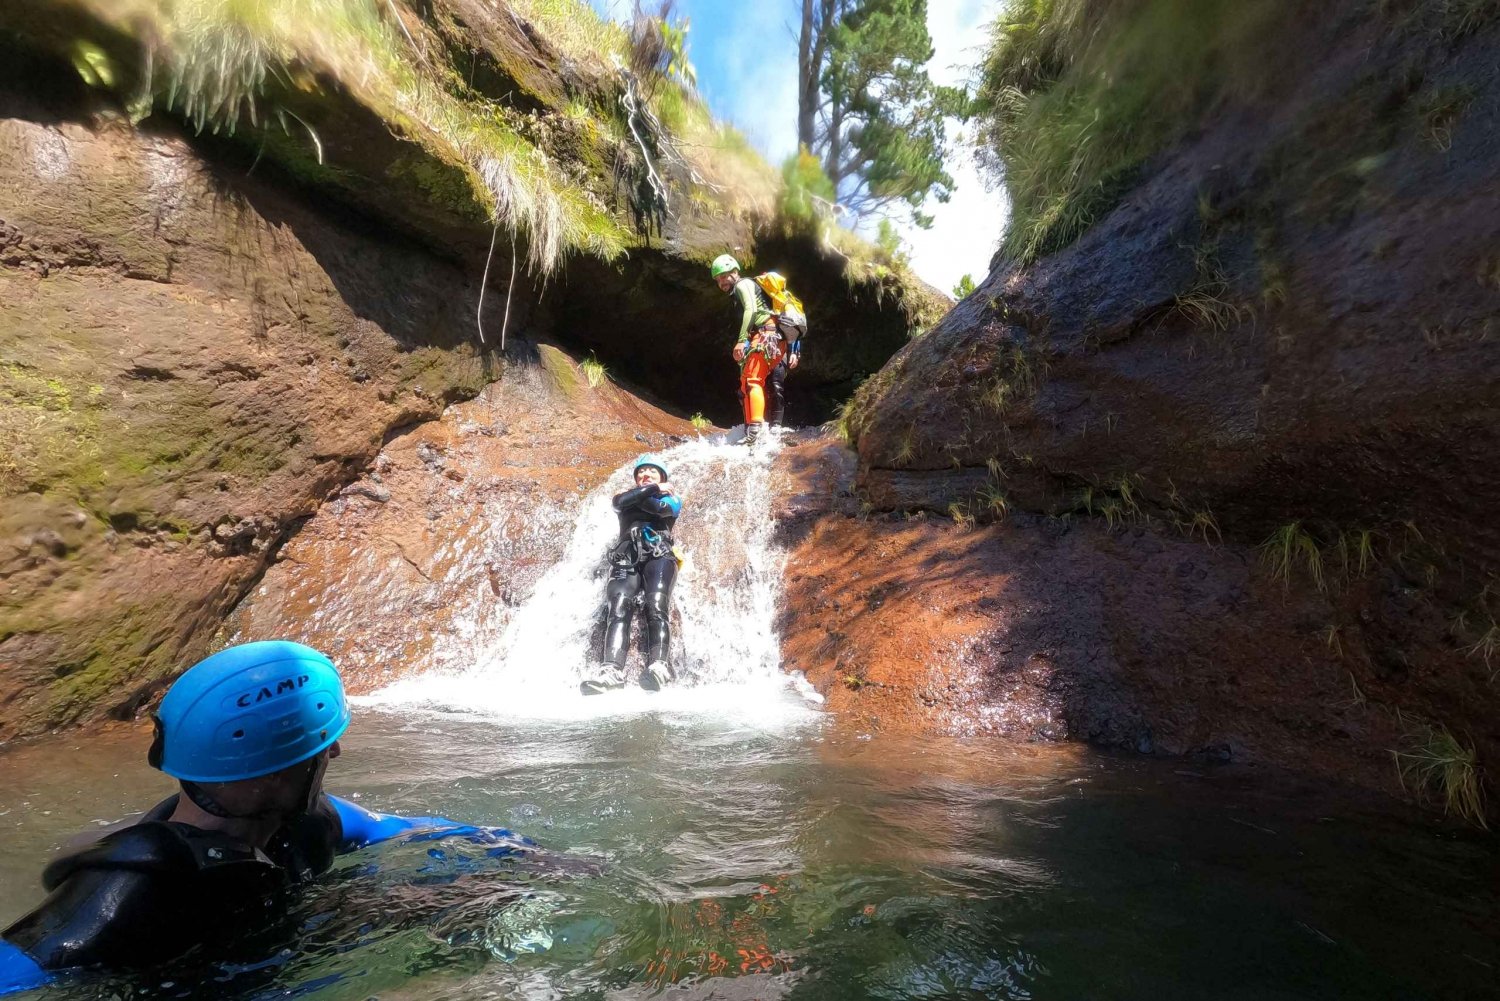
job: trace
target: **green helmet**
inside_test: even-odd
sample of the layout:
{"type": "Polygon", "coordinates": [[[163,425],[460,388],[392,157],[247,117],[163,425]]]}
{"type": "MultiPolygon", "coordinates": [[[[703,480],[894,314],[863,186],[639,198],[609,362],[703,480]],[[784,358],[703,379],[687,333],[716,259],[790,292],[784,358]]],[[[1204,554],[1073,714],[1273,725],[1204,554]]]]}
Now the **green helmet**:
{"type": "Polygon", "coordinates": [[[740,270],[740,265],[733,256],[725,254],[719,256],[712,262],[711,269],[711,276],[715,278],[727,273],[740,270]]]}

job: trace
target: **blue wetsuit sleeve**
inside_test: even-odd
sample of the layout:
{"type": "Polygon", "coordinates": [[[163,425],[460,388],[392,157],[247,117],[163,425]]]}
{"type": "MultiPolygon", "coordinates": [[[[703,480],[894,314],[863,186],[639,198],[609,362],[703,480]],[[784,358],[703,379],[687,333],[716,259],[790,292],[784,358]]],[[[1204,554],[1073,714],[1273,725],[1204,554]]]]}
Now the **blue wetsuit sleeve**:
{"type": "Polygon", "coordinates": [[[464,824],[443,817],[402,817],[371,812],[351,802],[329,794],[328,799],[338,815],[342,830],[339,851],[350,851],[410,834],[414,840],[430,840],[458,836],[485,843],[508,841],[527,846],[534,844],[530,839],[517,836],[505,829],[464,824]]]}
{"type": "Polygon", "coordinates": [[[42,986],[50,982],[54,978],[32,959],[27,953],[8,942],[0,940],[0,995],[26,990],[42,986]]]}
{"type": "Polygon", "coordinates": [[[419,831],[457,828],[464,826],[442,817],[404,817],[371,812],[351,802],[329,795],[328,799],[338,815],[342,830],[339,851],[348,851],[385,841],[402,835],[419,831]]]}
{"type": "Polygon", "coordinates": [[[654,513],[663,516],[677,517],[680,513],[683,504],[679,496],[673,495],[666,495],[653,499],[652,504],[656,509],[654,513]]]}

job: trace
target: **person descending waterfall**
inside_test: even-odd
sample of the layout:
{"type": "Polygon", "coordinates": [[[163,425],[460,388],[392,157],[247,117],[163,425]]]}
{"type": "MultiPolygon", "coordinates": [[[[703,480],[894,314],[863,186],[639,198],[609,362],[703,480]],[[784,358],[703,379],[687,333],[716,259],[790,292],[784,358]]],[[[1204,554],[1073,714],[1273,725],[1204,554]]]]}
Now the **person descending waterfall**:
{"type": "Polygon", "coordinates": [[[741,367],[740,395],[746,430],[742,443],[753,446],[764,430],[767,417],[773,429],[782,426],[785,414],[785,379],[800,363],[802,342],[807,333],[808,322],[801,300],[788,289],[785,278],[774,270],[754,277],[741,277],[739,262],[727,253],[714,260],[710,272],[721,290],[732,295],[737,336],[732,356],[741,367]]]}
{"type": "Polygon", "coordinates": [[[759,313],[771,311],[769,298],[752,277],[741,277],[739,264],[734,257],[726,254],[716,258],[711,267],[711,274],[721,291],[732,294],[736,339],[732,355],[741,370],[739,389],[745,425],[744,445],[755,445],[764,428],[766,378],[775,364],[763,351],[751,351],[750,346],[756,331],[755,319],[759,313]]]}
{"type": "Polygon", "coordinates": [[[466,826],[440,817],[400,817],[374,813],[322,791],[325,773],[351,720],[341,680],[332,662],[316,650],[290,641],[267,641],[233,646],[194,665],[171,686],[158,709],[148,763],[177,779],[181,789],[138,819],[48,863],[41,879],[50,896],[0,933],[0,994],[47,984],[54,971],[75,967],[139,969],[160,965],[202,946],[208,953],[245,946],[258,933],[285,929],[291,901],[284,891],[330,869],[334,855],[407,834],[430,838],[461,836],[488,846],[491,855],[525,853],[534,844],[503,829],[466,826]]]}
{"type": "Polygon", "coordinates": [[[742,443],[754,446],[764,426],[767,382],[783,358],[782,341],[776,314],[762,308],[754,312],[747,337],[735,345],[733,356],[741,366],[741,398],[744,402],[747,431],[742,443]]]}
{"type": "Polygon", "coordinates": [[[679,566],[672,531],[683,504],[670,484],[667,467],[659,457],[647,453],[638,459],[632,472],[636,486],[614,496],[613,505],[619,520],[619,539],[609,554],[610,568],[607,589],[608,616],[605,634],[603,660],[594,676],[581,682],[582,694],[596,694],[623,686],[634,611],[638,600],[644,603],[647,632],[647,665],[640,677],[641,687],[656,691],[675,677],[670,665],[670,602],[672,589],[679,566]]]}
{"type": "MultiPolygon", "coordinates": [[[[766,387],[768,396],[766,417],[770,427],[774,432],[784,427],[786,404],[785,381],[790,371],[796,369],[800,363],[801,347],[801,339],[795,339],[787,343],[778,363],[771,370],[767,378],[766,387]]],[[[781,335],[786,336],[784,330],[781,335]]]]}

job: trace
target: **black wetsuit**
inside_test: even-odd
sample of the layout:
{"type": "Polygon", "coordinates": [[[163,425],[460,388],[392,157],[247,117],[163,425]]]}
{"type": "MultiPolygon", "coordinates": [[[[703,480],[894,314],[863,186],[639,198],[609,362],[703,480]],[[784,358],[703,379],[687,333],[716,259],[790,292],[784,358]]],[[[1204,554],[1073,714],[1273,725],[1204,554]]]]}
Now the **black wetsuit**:
{"type": "Polygon", "coordinates": [[[678,497],[662,494],[659,484],[649,484],[622,492],[612,499],[619,520],[620,538],[610,554],[611,567],[607,589],[608,613],[603,660],[621,672],[625,666],[636,599],[643,593],[648,637],[647,663],[667,663],[670,652],[670,628],[668,620],[671,592],[678,568],[673,548],[672,530],[682,506],[678,497]]]}
{"type": "Polygon", "coordinates": [[[41,905],[6,928],[0,937],[22,950],[46,971],[92,965],[118,969],[145,969],[174,959],[201,945],[218,952],[231,945],[249,944],[258,932],[273,932],[288,910],[276,902],[281,893],[330,869],[343,834],[338,814],[325,795],[314,810],[287,822],[264,849],[256,849],[229,835],[166,820],[177,806],[174,795],[134,823],[53,861],[43,872],[42,883],[50,893],[41,905]]]}
{"type": "Polygon", "coordinates": [[[774,427],[784,426],[785,408],[785,381],[789,371],[788,354],[783,354],[778,363],[768,375],[766,385],[768,398],[767,403],[767,422],[774,427]]]}

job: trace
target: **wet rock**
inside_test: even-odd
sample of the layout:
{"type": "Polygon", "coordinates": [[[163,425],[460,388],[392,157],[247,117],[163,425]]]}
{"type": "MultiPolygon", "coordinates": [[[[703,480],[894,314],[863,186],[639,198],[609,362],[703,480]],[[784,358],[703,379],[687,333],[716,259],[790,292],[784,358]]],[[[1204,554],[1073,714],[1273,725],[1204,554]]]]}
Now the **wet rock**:
{"type": "Polygon", "coordinates": [[[61,557],[66,555],[69,548],[62,536],[55,531],[48,529],[42,529],[28,535],[26,549],[39,549],[54,557],[61,557]]]}
{"type": "Polygon", "coordinates": [[[343,492],[343,496],[362,496],[378,503],[384,504],[390,500],[391,494],[389,490],[378,482],[359,482],[346,487],[343,492]]]}
{"type": "Polygon", "coordinates": [[[1227,743],[1215,743],[1192,748],[1186,752],[1185,757],[1213,764],[1229,764],[1233,759],[1233,752],[1231,746],[1227,743]]]}
{"type": "Polygon", "coordinates": [[[438,450],[431,445],[424,442],[418,446],[416,455],[421,462],[430,472],[439,473],[446,468],[447,460],[438,450]]]}

